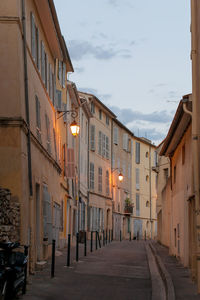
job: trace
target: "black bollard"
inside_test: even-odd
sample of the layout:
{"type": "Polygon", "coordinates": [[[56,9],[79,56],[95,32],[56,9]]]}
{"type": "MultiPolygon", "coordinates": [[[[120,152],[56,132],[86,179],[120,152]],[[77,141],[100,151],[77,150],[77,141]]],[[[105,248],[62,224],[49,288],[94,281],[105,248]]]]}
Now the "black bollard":
{"type": "Polygon", "coordinates": [[[120,243],[122,241],[121,230],[120,231],[120,243]]]}
{"type": "Polygon", "coordinates": [[[87,254],[87,237],[86,232],[85,230],[84,237],[84,256],[88,255],[87,254]]]}
{"type": "Polygon", "coordinates": [[[110,228],[109,230],[109,244],[110,242],[110,228]]]}
{"type": "Polygon", "coordinates": [[[145,242],[146,240],[146,229],[145,231],[145,242]]]}
{"type": "Polygon", "coordinates": [[[93,231],[91,231],[91,244],[90,251],[93,252],[93,231]]]}
{"type": "Polygon", "coordinates": [[[104,229],[103,232],[103,246],[105,246],[105,238],[104,229]]]}
{"type": "Polygon", "coordinates": [[[107,244],[107,228],[106,230],[106,246],[107,244]]]}
{"type": "Polygon", "coordinates": [[[52,254],[51,269],[51,278],[53,278],[55,274],[55,241],[53,238],[52,243],[52,254]]]}
{"type": "Polygon", "coordinates": [[[98,249],[97,236],[97,230],[96,232],[96,238],[95,236],[96,240],[96,251],[98,249]]]}
{"type": "Polygon", "coordinates": [[[76,236],[76,261],[80,260],[79,259],[79,233],[77,233],[76,236]]]}
{"type": "Polygon", "coordinates": [[[69,268],[70,264],[70,254],[71,246],[70,248],[71,240],[71,236],[72,235],[68,234],[68,244],[67,259],[67,265],[69,268]]]}
{"type": "Polygon", "coordinates": [[[111,243],[113,240],[113,228],[111,231],[111,243]]]}
{"type": "MultiPolygon", "coordinates": [[[[25,269],[25,273],[24,284],[22,289],[22,293],[25,294],[26,294],[27,279],[27,264],[26,262],[25,269]]],[[[24,254],[27,258],[28,256],[28,246],[24,246],[24,254]]]]}
{"type": "Polygon", "coordinates": [[[131,232],[129,232],[129,241],[131,241],[131,232]]]}

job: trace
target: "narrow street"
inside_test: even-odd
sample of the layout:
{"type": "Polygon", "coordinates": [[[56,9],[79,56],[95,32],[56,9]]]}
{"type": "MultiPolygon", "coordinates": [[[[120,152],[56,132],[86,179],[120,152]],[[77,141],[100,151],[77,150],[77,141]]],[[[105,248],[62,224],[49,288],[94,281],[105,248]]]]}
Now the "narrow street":
{"type": "Polygon", "coordinates": [[[85,258],[81,257],[80,261],[77,263],[74,262],[70,268],[65,268],[66,260],[66,256],[63,254],[62,256],[56,257],[57,264],[54,279],[50,279],[49,270],[47,270],[40,272],[36,275],[31,277],[32,284],[28,286],[27,295],[23,297],[23,300],[30,299],[34,300],[45,299],[79,299],[83,300],[96,299],[151,299],[151,291],[152,293],[150,273],[147,256],[144,242],[135,242],[123,241],[122,243],[118,242],[114,242],[105,247],[91,253],[85,258]]]}

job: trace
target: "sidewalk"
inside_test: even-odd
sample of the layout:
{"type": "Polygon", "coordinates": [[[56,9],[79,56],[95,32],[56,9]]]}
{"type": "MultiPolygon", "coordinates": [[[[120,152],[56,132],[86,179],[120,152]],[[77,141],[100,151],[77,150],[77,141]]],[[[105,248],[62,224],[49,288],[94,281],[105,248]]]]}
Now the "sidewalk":
{"type": "Polygon", "coordinates": [[[55,278],[50,279],[50,263],[44,271],[38,272],[29,279],[32,283],[27,286],[27,294],[23,296],[23,300],[53,300],[57,299],[76,300],[106,300],[110,299],[121,300],[151,300],[151,281],[148,262],[144,242],[130,241],[124,241],[122,242],[113,242],[102,248],[89,254],[89,252],[87,257],[83,257],[83,245],[81,245],[80,254],[81,258],[78,263],[74,262],[70,268],[65,267],[66,263],[66,250],[62,251],[62,255],[56,257],[55,278]]]}
{"type": "Polygon", "coordinates": [[[197,288],[196,284],[192,281],[189,274],[189,270],[182,265],[175,257],[171,256],[168,255],[168,248],[165,247],[159,244],[154,242],[153,244],[164,265],[172,279],[173,284],[175,290],[176,300],[200,300],[200,295],[197,294],[197,288]]]}

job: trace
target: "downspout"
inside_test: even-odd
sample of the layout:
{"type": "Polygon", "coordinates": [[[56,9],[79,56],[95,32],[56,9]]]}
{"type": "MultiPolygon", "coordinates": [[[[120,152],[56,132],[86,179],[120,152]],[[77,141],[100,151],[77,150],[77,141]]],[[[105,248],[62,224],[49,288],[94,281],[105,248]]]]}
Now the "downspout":
{"type": "Polygon", "coordinates": [[[25,8],[25,4],[24,0],[22,0],[21,4],[22,6],[22,19],[23,39],[23,44],[24,64],[24,87],[25,99],[26,119],[28,132],[27,135],[27,146],[28,164],[28,168],[29,188],[29,192],[30,196],[33,196],[32,177],[32,173],[31,154],[31,139],[30,126],[29,107],[29,103],[28,84],[28,78],[27,63],[27,59],[26,40],[26,25],[25,8]]]}
{"type": "Polygon", "coordinates": [[[90,215],[89,198],[90,200],[89,184],[89,175],[90,159],[90,139],[89,135],[90,131],[90,116],[88,119],[88,154],[87,161],[88,159],[87,164],[87,180],[88,178],[87,183],[87,221],[90,221],[89,222],[87,222],[87,226],[87,231],[90,231],[91,226],[90,222],[91,218],[90,215]],[[90,226],[88,226],[89,224],[90,226]]]}
{"type": "Polygon", "coordinates": [[[113,227],[114,223],[113,209],[114,205],[113,192],[113,172],[112,174],[113,166],[113,120],[112,118],[111,127],[111,144],[110,142],[111,146],[111,153],[110,157],[111,161],[111,181],[112,197],[112,228],[111,228],[113,231],[114,225],[113,227]]]}

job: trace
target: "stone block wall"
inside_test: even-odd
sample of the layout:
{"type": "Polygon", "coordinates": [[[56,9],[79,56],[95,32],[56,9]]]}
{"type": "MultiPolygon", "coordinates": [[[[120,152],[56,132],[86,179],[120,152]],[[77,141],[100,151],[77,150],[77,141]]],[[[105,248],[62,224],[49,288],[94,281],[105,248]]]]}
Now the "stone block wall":
{"type": "Polygon", "coordinates": [[[4,189],[0,187],[0,241],[9,241],[13,242],[21,240],[20,239],[20,205],[17,198],[12,196],[10,190],[6,189],[4,189]]]}

